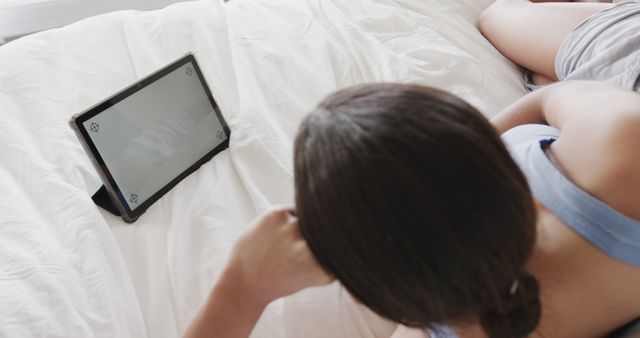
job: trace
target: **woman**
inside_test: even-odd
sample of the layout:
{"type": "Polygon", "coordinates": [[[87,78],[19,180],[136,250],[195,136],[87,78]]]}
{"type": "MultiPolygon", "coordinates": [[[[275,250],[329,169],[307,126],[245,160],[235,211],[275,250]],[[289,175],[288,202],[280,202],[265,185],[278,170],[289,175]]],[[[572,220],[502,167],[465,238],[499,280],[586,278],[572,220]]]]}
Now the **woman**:
{"type": "Polygon", "coordinates": [[[595,80],[606,81],[631,90],[638,90],[640,74],[640,2],[629,1],[614,5],[610,3],[573,3],[558,1],[498,0],[484,11],[479,21],[479,29],[494,45],[503,54],[517,64],[528,70],[526,74],[534,74],[530,79],[535,85],[543,85],[558,80],[595,80]]]}
{"type": "Polygon", "coordinates": [[[285,210],[275,211],[257,221],[257,225],[238,242],[226,269],[200,313],[184,337],[247,337],[264,307],[271,301],[307,287],[330,282],[326,272],[341,282],[354,297],[381,315],[415,329],[399,328],[393,338],[419,336],[472,338],[559,337],[606,337],[640,317],[640,156],[640,95],[614,86],[592,82],[565,82],[547,86],[521,99],[495,118],[493,126],[470,105],[443,91],[417,86],[394,84],[367,85],[344,90],[328,97],[301,124],[295,147],[296,218],[285,210]],[[498,135],[507,131],[504,137],[512,157],[498,135]]]}

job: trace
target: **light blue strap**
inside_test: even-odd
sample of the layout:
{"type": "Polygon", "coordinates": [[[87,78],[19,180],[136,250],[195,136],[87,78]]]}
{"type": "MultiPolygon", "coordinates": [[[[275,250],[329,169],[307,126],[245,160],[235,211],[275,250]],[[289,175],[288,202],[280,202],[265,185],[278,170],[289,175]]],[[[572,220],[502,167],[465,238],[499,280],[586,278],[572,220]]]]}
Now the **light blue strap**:
{"type": "Polygon", "coordinates": [[[427,328],[427,332],[429,336],[429,338],[459,338],[452,328],[451,327],[442,325],[444,326],[437,326],[432,330],[427,328]]]}
{"type": "Polygon", "coordinates": [[[612,257],[640,268],[640,222],[620,213],[579,188],[563,175],[549,159],[543,150],[556,139],[546,139],[539,142],[532,142],[524,157],[524,164],[522,168],[527,177],[534,196],[548,209],[562,221],[587,240],[612,257]]]}

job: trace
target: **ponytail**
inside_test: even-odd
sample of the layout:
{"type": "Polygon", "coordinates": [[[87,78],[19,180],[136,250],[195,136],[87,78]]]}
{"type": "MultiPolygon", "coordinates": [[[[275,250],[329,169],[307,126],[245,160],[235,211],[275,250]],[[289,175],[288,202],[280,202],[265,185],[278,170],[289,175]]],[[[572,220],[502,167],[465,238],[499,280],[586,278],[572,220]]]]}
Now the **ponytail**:
{"type": "Polygon", "coordinates": [[[519,338],[526,337],[534,331],[540,321],[541,313],[541,306],[539,296],[539,284],[535,277],[529,274],[524,274],[514,282],[509,292],[505,293],[505,297],[502,309],[492,310],[487,312],[481,317],[480,322],[482,327],[489,338],[519,338]]]}

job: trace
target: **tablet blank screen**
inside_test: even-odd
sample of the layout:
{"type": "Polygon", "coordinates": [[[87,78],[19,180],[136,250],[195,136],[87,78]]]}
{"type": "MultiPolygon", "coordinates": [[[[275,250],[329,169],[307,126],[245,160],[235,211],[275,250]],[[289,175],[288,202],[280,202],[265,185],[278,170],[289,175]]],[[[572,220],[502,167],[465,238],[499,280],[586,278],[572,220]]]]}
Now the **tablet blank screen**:
{"type": "Polygon", "coordinates": [[[204,156],[226,140],[227,136],[216,114],[217,107],[212,105],[191,63],[189,62],[83,123],[83,124],[127,203],[132,211],[204,156]]]}

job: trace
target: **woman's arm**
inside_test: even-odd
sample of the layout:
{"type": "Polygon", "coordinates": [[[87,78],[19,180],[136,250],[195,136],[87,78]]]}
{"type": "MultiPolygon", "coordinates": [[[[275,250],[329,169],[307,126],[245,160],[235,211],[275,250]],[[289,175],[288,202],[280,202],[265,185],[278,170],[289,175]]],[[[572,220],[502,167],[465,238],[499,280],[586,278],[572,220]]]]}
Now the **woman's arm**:
{"type": "Polygon", "coordinates": [[[306,244],[299,234],[296,220],[288,210],[280,209],[269,213],[257,220],[252,228],[238,240],[235,245],[230,259],[207,300],[184,334],[183,338],[220,338],[245,338],[249,336],[265,307],[273,300],[296,292],[305,288],[329,283],[331,279],[317,264],[306,244]]]}
{"type": "Polygon", "coordinates": [[[268,302],[245,294],[247,288],[243,286],[241,282],[243,278],[238,276],[236,272],[231,269],[227,269],[217,282],[201,310],[193,320],[183,337],[188,338],[220,337],[239,338],[243,338],[248,337],[263,311],[268,302]]]}
{"type": "Polygon", "coordinates": [[[491,119],[492,123],[497,130],[501,134],[514,127],[525,124],[542,124],[547,123],[542,112],[542,101],[543,97],[550,87],[546,87],[529,94],[516,101],[491,119]]]}
{"type": "Polygon", "coordinates": [[[640,190],[640,158],[638,150],[640,146],[640,94],[601,82],[581,81],[555,83],[526,96],[516,102],[492,120],[497,129],[501,132],[524,123],[545,123],[560,129],[560,137],[551,147],[552,152],[560,166],[573,182],[592,195],[630,217],[640,219],[640,206],[636,197],[640,190]]]}
{"type": "Polygon", "coordinates": [[[555,81],[557,77],[555,71],[555,62],[557,51],[567,35],[582,21],[595,13],[611,7],[611,4],[589,3],[562,3],[562,1],[534,1],[547,3],[535,3],[525,0],[497,0],[483,12],[479,19],[478,25],[481,32],[502,54],[518,65],[530,70],[541,77],[555,81]]]}
{"type": "Polygon", "coordinates": [[[491,121],[500,134],[521,124],[542,123],[551,125],[561,130],[569,122],[571,126],[578,125],[582,128],[603,130],[604,127],[627,118],[638,110],[639,94],[605,83],[590,81],[568,81],[554,84],[531,93],[516,101],[491,119],[491,121]]]}
{"type": "Polygon", "coordinates": [[[602,136],[612,137],[611,131],[621,131],[627,127],[632,120],[636,120],[640,112],[640,94],[606,83],[594,81],[569,81],[555,84],[541,90],[541,111],[547,123],[559,129],[566,134],[567,129],[577,129],[581,131],[571,136],[591,138],[602,136]]]}
{"type": "Polygon", "coordinates": [[[572,181],[584,190],[620,212],[632,218],[640,219],[640,202],[637,197],[640,193],[640,131],[640,94],[611,85],[595,82],[577,82],[565,84],[550,92],[543,101],[543,111],[548,123],[560,129],[561,133],[560,138],[550,146],[552,152],[561,167],[572,181]]]}

